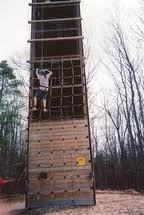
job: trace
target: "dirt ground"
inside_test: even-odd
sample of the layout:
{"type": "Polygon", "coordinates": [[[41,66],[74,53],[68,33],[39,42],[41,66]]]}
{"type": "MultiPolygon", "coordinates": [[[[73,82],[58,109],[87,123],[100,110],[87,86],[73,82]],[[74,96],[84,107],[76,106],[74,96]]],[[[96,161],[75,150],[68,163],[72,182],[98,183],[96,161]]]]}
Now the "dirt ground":
{"type": "MultiPolygon", "coordinates": [[[[4,207],[9,213],[5,215],[49,215],[51,214],[54,215],[144,215],[144,195],[138,193],[134,191],[129,190],[124,192],[114,191],[97,191],[96,196],[97,202],[97,206],[87,207],[67,208],[63,209],[59,209],[57,208],[53,209],[49,209],[47,212],[41,209],[37,210],[27,211],[23,209],[24,207],[24,202],[22,201],[12,202],[8,204],[6,203],[3,204],[4,207]]],[[[2,214],[0,209],[0,215],[4,215],[4,211],[2,214]]]]}

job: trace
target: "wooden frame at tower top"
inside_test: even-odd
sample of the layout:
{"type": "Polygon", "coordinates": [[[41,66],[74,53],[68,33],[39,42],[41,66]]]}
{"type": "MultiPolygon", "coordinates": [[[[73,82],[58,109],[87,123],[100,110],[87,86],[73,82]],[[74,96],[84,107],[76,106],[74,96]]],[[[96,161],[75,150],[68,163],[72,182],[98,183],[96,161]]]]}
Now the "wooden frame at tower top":
{"type": "MultiPolygon", "coordinates": [[[[34,70],[39,67],[42,60],[45,67],[53,71],[53,76],[50,82],[50,88],[49,92],[50,94],[49,101],[47,105],[48,109],[47,119],[49,118],[53,119],[83,117],[88,114],[87,107],[87,102],[85,98],[86,94],[86,85],[84,65],[83,47],[82,40],[83,39],[81,27],[81,18],[79,5],[80,1],[68,1],[42,2],[34,2],[31,4],[32,8],[32,19],[29,23],[32,27],[31,39],[27,42],[31,42],[31,57],[30,61],[31,65],[31,69],[34,70]],[[63,91],[70,89],[71,93],[65,97],[63,91]],[[61,93],[56,93],[55,89],[57,89],[57,92],[61,91],[61,93]],[[55,102],[55,98],[57,98],[57,102],[55,102]],[[66,9],[67,5],[69,7],[66,9]]],[[[38,86],[38,82],[34,74],[32,74],[31,79],[31,97],[33,97],[38,86]]],[[[36,115],[36,120],[39,114],[41,118],[41,111],[36,115]]]]}
{"type": "Polygon", "coordinates": [[[70,5],[74,3],[79,3],[82,1],[78,0],[74,0],[62,1],[49,1],[51,2],[45,1],[46,2],[38,1],[36,3],[36,0],[32,3],[29,3],[29,6],[40,5],[57,5],[55,6],[63,4],[66,5],[70,5]]]}

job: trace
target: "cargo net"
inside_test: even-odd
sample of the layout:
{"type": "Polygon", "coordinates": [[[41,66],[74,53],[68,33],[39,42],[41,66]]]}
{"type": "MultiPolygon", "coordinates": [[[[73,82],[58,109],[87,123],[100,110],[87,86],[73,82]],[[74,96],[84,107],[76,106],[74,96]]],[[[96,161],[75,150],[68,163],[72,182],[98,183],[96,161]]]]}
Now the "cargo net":
{"type": "Polygon", "coordinates": [[[30,120],[46,120],[51,119],[74,118],[79,118],[84,117],[85,113],[85,91],[86,93],[85,83],[84,66],[81,60],[71,59],[53,59],[44,63],[43,66],[46,69],[52,71],[52,76],[49,81],[49,85],[47,97],[46,102],[46,106],[47,112],[44,112],[43,107],[43,103],[42,99],[38,99],[37,104],[36,110],[33,110],[33,101],[37,91],[39,88],[39,81],[37,78],[35,71],[39,66],[39,64],[35,64],[31,71],[31,79],[30,102],[30,120]]]}

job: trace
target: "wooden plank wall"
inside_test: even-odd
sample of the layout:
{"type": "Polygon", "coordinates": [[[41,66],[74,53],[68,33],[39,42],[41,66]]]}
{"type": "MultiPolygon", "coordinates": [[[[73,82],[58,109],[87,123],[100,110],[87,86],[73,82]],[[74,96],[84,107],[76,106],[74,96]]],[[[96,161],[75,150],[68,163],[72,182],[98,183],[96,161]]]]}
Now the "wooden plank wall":
{"type": "Polygon", "coordinates": [[[69,120],[53,121],[30,123],[29,128],[28,171],[28,186],[27,201],[28,207],[36,207],[43,206],[54,203],[54,206],[58,202],[74,205],[94,205],[94,195],[92,175],[91,160],[88,128],[87,119],[79,119],[75,120],[69,120]],[[41,174],[43,177],[41,178],[41,174]]]}

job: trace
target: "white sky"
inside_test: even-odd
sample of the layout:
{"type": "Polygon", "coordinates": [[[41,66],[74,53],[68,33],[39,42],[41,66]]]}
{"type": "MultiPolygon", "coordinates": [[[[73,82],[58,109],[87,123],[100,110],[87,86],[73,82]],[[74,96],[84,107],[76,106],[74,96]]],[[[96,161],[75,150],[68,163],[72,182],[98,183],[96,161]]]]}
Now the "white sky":
{"type": "MultiPolygon", "coordinates": [[[[20,55],[26,51],[28,56],[29,47],[27,41],[30,37],[30,27],[28,23],[27,23],[30,18],[30,8],[27,4],[32,0],[9,0],[11,1],[0,0],[1,5],[0,10],[0,25],[1,29],[0,36],[0,60],[9,59],[16,55],[20,55]]],[[[94,41],[98,41],[102,42],[103,38],[104,38],[106,22],[108,21],[114,4],[117,0],[82,0],[81,6],[81,10],[83,19],[83,31],[85,38],[89,40],[92,45],[94,44],[93,52],[95,52],[97,48],[97,43],[94,41]]],[[[123,10],[123,12],[128,9],[129,16],[136,6],[137,8],[137,2],[140,0],[120,0],[123,10]]]]}

